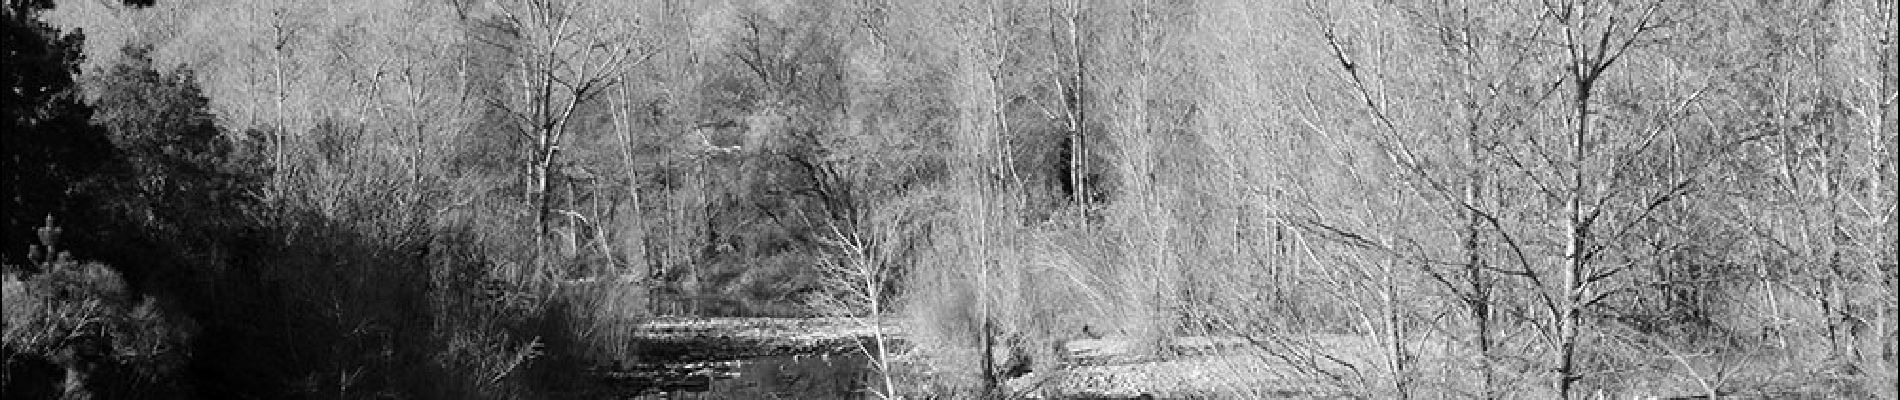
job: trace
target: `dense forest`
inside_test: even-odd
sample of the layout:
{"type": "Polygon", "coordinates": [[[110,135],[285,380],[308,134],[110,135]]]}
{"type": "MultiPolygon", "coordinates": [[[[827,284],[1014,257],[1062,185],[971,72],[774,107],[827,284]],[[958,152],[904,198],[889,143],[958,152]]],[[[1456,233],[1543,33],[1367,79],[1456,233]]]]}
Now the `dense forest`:
{"type": "Polygon", "coordinates": [[[1900,398],[1900,219],[1900,28],[1894,0],[1431,0],[1397,1],[1107,0],[593,1],[573,0],[105,1],[5,0],[4,119],[4,394],[10,398],[592,398],[590,366],[654,356],[630,345],[643,322],[689,318],[829,318],[869,328],[867,397],[965,398],[1066,397],[1630,398],[1644,396],[1900,398]],[[1116,361],[1077,362],[1077,343],[1114,343],[1116,361]]]}

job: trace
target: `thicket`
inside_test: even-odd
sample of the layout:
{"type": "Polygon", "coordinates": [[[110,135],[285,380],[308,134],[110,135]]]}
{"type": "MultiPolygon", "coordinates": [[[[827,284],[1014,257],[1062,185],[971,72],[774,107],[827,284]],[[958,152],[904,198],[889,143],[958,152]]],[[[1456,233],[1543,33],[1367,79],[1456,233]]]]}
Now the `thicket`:
{"type": "MultiPolygon", "coordinates": [[[[273,130],[236,127],[221,118],[197,74],[154,62],[157,44],[143,41],[95,43],[76,30],[61,32],[42,21],[53,5],[40,2],[7,2],[8,83],[6,143],[7,251],[5,388],[8,398],[235,398],[338,397],[515,398],[561,390],[582,364],[548,352],[588,335],[567,309],[595,297],[560,297],[551,281],[503,280],[491,273],[526,234],[493,230],[423,210],[414,175],[387,174],[393,163],[358,158],[354,144],[334,142],[299,165],[269,162],[279,144],[273,130]],[[365,173],[339,174],[341,162],[365,173]],[[272,192],[273,183],[301,188],[272,192]]],[[[311,131],[343,135],[346,127],[327,123],[311,131]]]]}
{"type": "MultiPolygon", "coordinates": [[[[1359,2],[1146,1],[638,2],[357,0],[332,3],[163,1],[155,5],[8,2],[7,157],[7,264],[14,265],[46,215],[57,215],[73,247],[124,277],[127,296],[150,296],[193,331],[182,390],[222,397],[287,395],[531,397],[570,390],[571,367],[624,354],[623,328],[650,315],[849,315],[901,326],[908,353],[879,355],[879,366],[929,371],[929,382],[879,382],[879,391],[1014,394],[1010,379],[1064,370],[1062,344],[1081,337],[1121,337],[1144,357],[1175,357],[1183,340],[1239,341],[1249,362],[1214,366],[1213,375],[1282,375],[1310,395],[1501,397],[1635,396],[1648,394],[1895,396],[1897,198],[1896,2],[1802,1],[1757,4],[1654,1],[1359,2]]],[[[1231,387],[1229,396],[1271,396],[1284,388],[1231,387]]]]}

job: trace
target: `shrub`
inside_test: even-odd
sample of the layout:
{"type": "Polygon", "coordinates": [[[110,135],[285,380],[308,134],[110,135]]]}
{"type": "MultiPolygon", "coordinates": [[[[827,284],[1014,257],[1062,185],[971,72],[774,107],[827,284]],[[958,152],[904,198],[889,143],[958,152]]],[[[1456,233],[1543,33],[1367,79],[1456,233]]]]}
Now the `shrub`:
{"type": "Polygon", "coordinates": [[[21,381],[12,376],[16,366],[49,362],[64,370],[57,390],[69,398],[84,398],[94,392],[111,398],[170,397],[183,393],[175,376],[190,356],[187,344],[195,327],[151,297],[132,295],[117,271],[101,263],[65,260],[47,263],[47,270],[22,277],[10,272],[4,281],[4,345],[7,349],[8,391],[27,390],[20,385],[56,385],[52,382],[21,381]]]}

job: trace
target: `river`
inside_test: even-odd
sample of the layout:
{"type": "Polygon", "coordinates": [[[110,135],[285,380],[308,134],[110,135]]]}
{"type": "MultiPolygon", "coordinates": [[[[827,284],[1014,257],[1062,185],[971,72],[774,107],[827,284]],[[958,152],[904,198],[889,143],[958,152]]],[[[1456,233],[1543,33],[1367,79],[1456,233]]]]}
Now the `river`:
{"type": "Polygon", "coordinates": [[[729,361],[698,362],[621,366],[615,371],[604,371],[598,374],[609,385],[616,388],[610,397],[632,399],[721,399],[744,398],[836,399],[863,399],[876,397],[867,391],[877,372],[869,366],[868,358],[860,354],[800,355],[771,356],[729,361]]]}

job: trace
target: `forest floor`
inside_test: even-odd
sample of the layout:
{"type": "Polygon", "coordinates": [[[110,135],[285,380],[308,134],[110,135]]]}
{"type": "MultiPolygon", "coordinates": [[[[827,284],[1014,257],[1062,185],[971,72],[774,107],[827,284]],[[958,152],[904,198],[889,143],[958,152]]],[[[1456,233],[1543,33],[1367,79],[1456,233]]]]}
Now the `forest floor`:
{"type": "MultiPolygon", "coordinates": [[[[1381,393],[1381,387],[1392,383],[1376,379],[1384,359],[1376,337],[1337,334],[1305,334],[1263,339],[1232,337],[1177,337],[1146,346],[1133,340],[1114,338],[1076,340],[1064,343],[1061,368],[1035,372],[1009,381],[1010,392],[1029,398],[1133,399],[1138,398],[1346,398],[1381,393]]],[[[1693,398],[1713,391],[1723,395],[1750,398],[1869,398],[1880,397],[1838,377],[1851,375],[1822,367],[1825,363],[1766,353],[1747,354],[1657,354],[1632,356],[1618,383],[1624,391],[1610,397],[1693,398]]],[[[1405,345],[1413,366],[1414,390],[1443,393],[1482,393],[1476,373],[1459,364],[1461,351],[1447,343],[1415,340],[1405,345]]],[[[1502,386],[1519,398],[1555,398],[1531,376],[1519,376],[1502,386]]]]}

